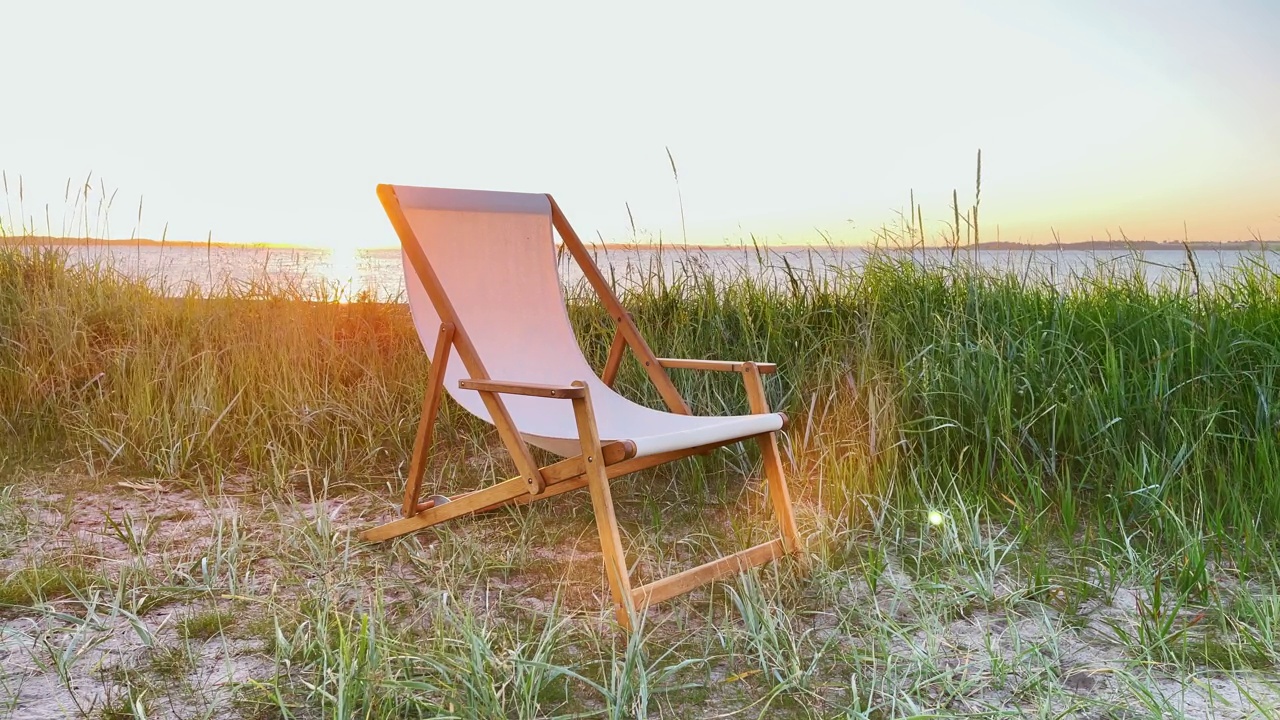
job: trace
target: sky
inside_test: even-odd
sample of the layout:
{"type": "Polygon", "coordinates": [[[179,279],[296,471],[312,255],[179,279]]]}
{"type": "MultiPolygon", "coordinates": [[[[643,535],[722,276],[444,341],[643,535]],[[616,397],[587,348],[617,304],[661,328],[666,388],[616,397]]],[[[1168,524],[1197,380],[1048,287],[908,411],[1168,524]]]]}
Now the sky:
{"type": "Polygon", "coordinates": [[[0,165],[8,188],[0,217],[9,233],[31,224],[38,233],[204,240],[348,247],[392,247],[396,241],[374,193],[378,182],[552,193],[583,238],[680,242],[866,242],[917,199],[931,242],[946,234],[954,188],[963,208],[974,201],[976,152],[982,150],[981,222],[983,240],[1076,241],[1111,236],[1163,240],[1190,240],[1280,239],[1280,3],[1273,0],[994,0],[857,2],[440,3],[430,2],[293,3],[5,2],[0,38],[0,165]],[[89,183],[88,218],[66,195],[89,183]],[[103,192],[114,198],[107,213],[98,203],[103,192]]]}

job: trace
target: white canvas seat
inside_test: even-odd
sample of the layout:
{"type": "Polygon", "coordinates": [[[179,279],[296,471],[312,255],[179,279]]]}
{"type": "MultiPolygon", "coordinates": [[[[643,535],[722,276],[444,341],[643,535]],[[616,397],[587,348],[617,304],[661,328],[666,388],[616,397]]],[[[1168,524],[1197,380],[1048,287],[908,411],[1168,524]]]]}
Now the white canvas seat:
{"type": "Polygon", "coordinates": [[[785,415],[769,411],[761,376],[776,369],[767,363],[659,358],[651,351],[550,195],[379,185],[378,194],[403,247],[407,294],[415,328],[431,356],[426,395],[405,485],[401,518],[363,532],[364,540],[387,540],[466,514],[542,499],[585,486],[590,489],[610,591],[619,623],[629,629],[635,612],[711,581],[795,551],[800,543],[775,436],[786,425],[785,415]],[[611,479],[747,438],[758,443],[772,507],[779,523],[778,538],[633,589],[608,485],[611,479]],[[520,475],[471,492],[419,502],[435,417],[445,392],[468,411],[493,424],[520,475]],[[557,272],[553,228],[618,326],[608,358],[600,376],[586,362],[571,326],[557,272]],[[751,414],[722,417],[694,417],[668,376],[667,369],[725,371],[741,374],[751,414]],[[632,351],[668,408],[664,411],[641,406],[612,390],[612,384],[626,350],[632,351]],[[538,468],[527,445],[538,446],[566,459],[538,468]]]}
{"type": "MultiPolygon", "coordinates": [[[[556,266],[550,203],[546,195],[445,189],[395,187],[395,191],[406,218],[493,379],[563,386],[579,380],[588,384],[602,441],[632,441],[639,457],[733,440],[782,429],[783,417],[777,413],[720,417],[697,417],[650,409],[631,401],[606,386],[586,362],[570,324],[556,266]]],[[[527,442],[563,456],[577,455],[581,449],[572,408],[555,398],[516,396],[505,401],[516,428],[527,442]]],[[[404,258],[407,292],[414,322],[429,351],[442,321],[406,254],[404,258]]],[[[492,422],[478,391],[459,389],[458,382],[470,376],[454,350],[445,375],[444,388],[460,405],[483,419],[492,422]]]]}

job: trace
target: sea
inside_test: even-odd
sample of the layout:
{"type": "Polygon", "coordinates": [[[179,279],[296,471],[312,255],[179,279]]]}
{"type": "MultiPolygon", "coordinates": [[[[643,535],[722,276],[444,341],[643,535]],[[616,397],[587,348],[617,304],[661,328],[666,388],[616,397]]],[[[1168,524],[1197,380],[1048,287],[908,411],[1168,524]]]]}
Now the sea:
{"type": "MultiPolygon", "coordinates": [[[[669,245],[661,247],[595,247],[590,251],[604,275],[619,285],[652,281],[656,276],[669,283],[689,275],[727,280],[744,276],[779,284],[803,283],[860,271],[875,254],[927,266],[974,263],[987,272],[1063,287],[1105,274],[1141,278],[1151,286],[1200,288],[1246,266],[1271,274],[1280,273],[1280,252],[1252,247],[1248,249],[1187,249],[1181,246],[1156,249],[1113,248],[1080,250],[1054,247],[950,250],[945,248],[885,249],[831,246],[689,248],[669,245]]],[[[385,301],[402,300],[405,287],[400,249],[323,249],[252,246],[134,245],[89,242],[64,246],[70,262],[96,265],[142,280],[168,295],[225,293],[229,288],[245,294],[266,286],[294,288],[301,295],[341,299],[364,298],[385,301]]],[[[559,271],[567,286],[582,282],[582,274],[567,253],[560,252],[559,271]]]]}

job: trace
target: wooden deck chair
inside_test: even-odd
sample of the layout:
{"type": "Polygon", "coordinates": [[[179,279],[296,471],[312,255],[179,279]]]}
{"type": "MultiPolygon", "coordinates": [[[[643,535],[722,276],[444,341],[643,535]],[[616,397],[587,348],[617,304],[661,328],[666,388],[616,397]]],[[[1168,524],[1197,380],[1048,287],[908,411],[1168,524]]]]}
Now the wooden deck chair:
{"type": "Polygon", "coordinates": [[[378,194],[402,245],[408,299],[416,329],[431,355],[427,389],[403,495],[403,518],[365,531],[360,537],[371,542],[392,538],[466,514],[544,498],[586,486],[590,490],[608,581],[620,624],[629,629],[633,613],[711,581],[769,561],[798,548],[799,538],[774,434],[787,424],[784,414],[769,412],[760,375],[775,371],[774,364],[656,358],[550,195],[379,185],[378,194]],[[610,494],[610,479],[748,438],[760,444],[771,501],[781,529],[777,539],[633,589],[610,494]],[[418,501],[442,388],[469,412],[493,424],[520,475],[486,488],[448,498],[418,501]],[[618,326],[601,378],[586,362],[569,321],[556,265],[553,226],[618,326]],[[737,372],[742,376],[752,415],[722,417],[694,417],[665,372],[673,368],[737,372]],[[636,355],[671,412],[648,409],[617,394],[611,387],[627,347],[636,355]],[[540,447],[566,459],[539,468],[528,445],[540,447]]]}

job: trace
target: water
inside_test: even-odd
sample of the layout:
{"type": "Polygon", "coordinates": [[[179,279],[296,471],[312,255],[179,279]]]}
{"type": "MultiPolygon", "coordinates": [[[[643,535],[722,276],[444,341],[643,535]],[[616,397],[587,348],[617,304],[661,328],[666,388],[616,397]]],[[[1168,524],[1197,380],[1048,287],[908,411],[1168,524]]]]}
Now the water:
{"type": "MultiPolygon", "coordinates": [[[[103,263],[133,277],[141,277],[167,294],[180,295],[193,290],[203,293],[233,284],[243,288],[264,275],[319,295],[351,297],[362,292],[379,299],[397,299],[405,289],[399,250],[337,250],[251,247],[135,246],[90,243],[66,248],[74,263],[103,263]]],[[[662,249],[596,249],[592,253],[604,274],[623,284],[659,271],[672,279],[689,270],[724,278],[747,274],[785,284],[793,271],[802,279],[811,273],[821,276],[842,269],[856,270],[865,264],[871,252],[864,248],[814,247],[772,249],[758,252],[754,247],[680,250],[669,246],[662,249]]],[[[1071,250],[1035,249],[960,251],[958,258],[973,257],[985,269],[1044,279],[1061,286],[1104,265],[1126,273],[1140,272],[1150,284],[1173,284],[1191,279],[1185,249],[1129,250],[1071,250]]],[[[1251,250],[1198,249],[1192,252],[1202,282],[1211,282],[1225,271],[1246,264],[1263,264],[1273,272],[1280,272],[1280,253],[1251,250]]],[[[925,264],[952,263],[952,253],[947,248],[892,252],[925,264]]],[[[565,252],[559,261],[562,278],[568,285],[581,280],[581,272],[565,252]]]]}

